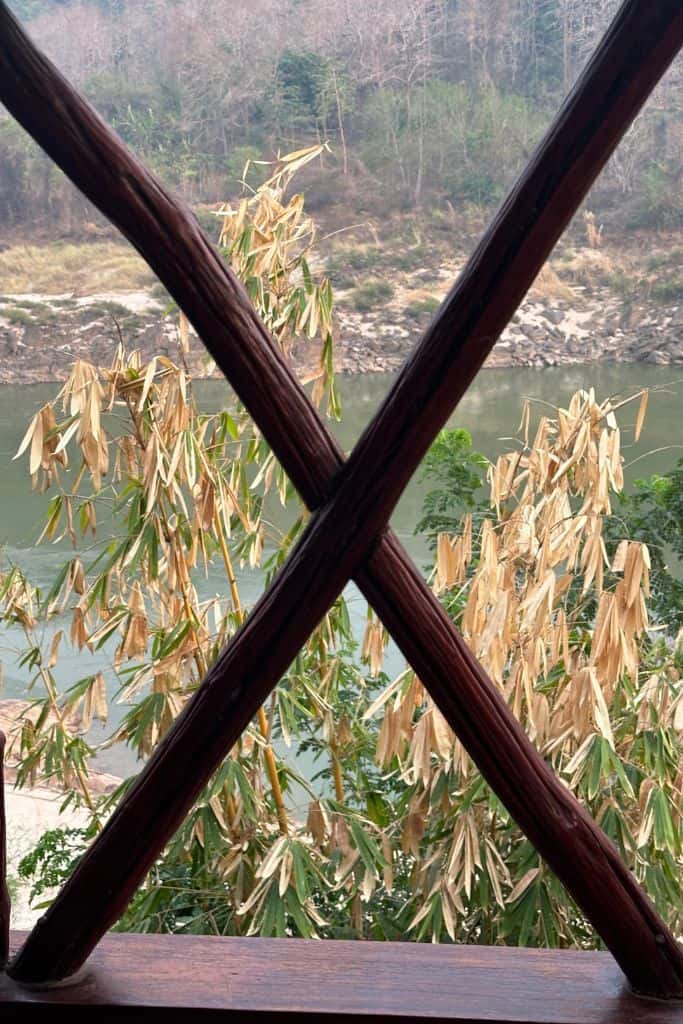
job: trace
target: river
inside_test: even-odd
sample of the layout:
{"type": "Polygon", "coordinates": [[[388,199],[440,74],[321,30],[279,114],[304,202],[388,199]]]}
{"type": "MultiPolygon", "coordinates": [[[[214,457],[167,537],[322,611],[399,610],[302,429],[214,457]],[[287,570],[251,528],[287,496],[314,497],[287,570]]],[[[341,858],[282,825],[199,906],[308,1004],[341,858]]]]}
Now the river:
{"type": "MultiPolygon", "coordinates": [[[[504,449],[518,426],[524,396],[549,404],[564,403],[577,388],[594,386],[597,397],[629,394],[643,386],[660,389],[651,396],[645,428],[638,447],[634,448],[625,429],[623,444],[627,488],[638,477],[668,470],[683,453],[683,430],[680,411],[683,380],[677,381],[675,367],[625,364],[604,364],[541,369],[517,368],[482,371],[449,422],[451,426],[465,426],[472,434],[475,447],[491,458],[504,449]]],[[[25,459],[12,461],[31,415],[58,389],[58,385],[0,386],[0,497],[1,505],[0,540],[5,558],[21,565],[37,585],[47,585],[65,556],[64,550],[50,545],[33,546],[40,529],[47,498],[31,492],[25,459]]],[[[343,414],[341,422],[330,424],[345,451],[350,450],[394,380],[395,374],[375,374],[340,378],[343,414]]],[[[423,539],[413,534],[427,485],[417,472],[395,511],[392,524],[413,557],[423,567],[429,554],[423,539]]],[[[26,697],[28,674],[17,666],[16,654],[20,643],[20,631],[4,630],[0,635],[0,657],[4,664],[4,697],[26,697]]],[[[57,672],[60,685],[66,686],[87,673],[109,665],[106,650],[84,667],[82,656],[63,647],[57,672]]],[[[215,410],[231,399],[227,385],[219,381],[199,382],[197,393],[204,409],[215,410]]],[[[117,747],[100,758],[100,768],[118,773],[133,770],[132,757],[117,747]]],[[[244,602],[251,605],[262,589],[262,578],[259,573],[243,569],[238,576],[244,602]]],[[[207,594],[226,592],[226,583],[218,568],[200,588],[207,594]]],[[[350,586],[348,595],[358,632],[362,629],[364,613],[359,594],[350,586]]],[[[388,671],[398,670],[402,663],[398,650],[389,651],[388,671]]],[[[635,406],[621,418],[625,427],[635,419],[635,406]]],[[[113,707],[112,723],[119,719],[125,709],[113,707]]]]}

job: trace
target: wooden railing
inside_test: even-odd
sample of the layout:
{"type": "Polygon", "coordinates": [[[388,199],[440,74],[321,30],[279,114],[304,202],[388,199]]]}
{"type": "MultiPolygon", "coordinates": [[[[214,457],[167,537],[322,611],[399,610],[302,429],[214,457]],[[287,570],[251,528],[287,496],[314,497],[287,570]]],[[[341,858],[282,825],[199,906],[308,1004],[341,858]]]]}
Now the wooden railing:
{"type": "Polygon", "coordinates": [[[0,1010],[4,1024],[45,1024],[57,1013],[65,1013],[69,1021],[103,1024],[159,1021],[165,1024],[232,1024],[297,1024],[315,1021],[325,1024],[480,1024],[682,1024],[683,1009],[679,1004],[640,999],[625,988],[619,968],[609,953],[387,942],[329,941],[110,934],[103,939],[88,963],[87,976],[63,987],[27,989],[0,975],[0,1010]]]}
{"type": "Polygon", "coordinates": [[[662,998],[683,997],[683,952],[607,838],[544,762],[386,524],[393,508],[426,449],[467,388],[610,154],[683,42],[683,9],[680,0],[627,0],[577,84],[369,427],[346,463],[329,432],[255,314],[242,287],[203,236],[193,216],[158,183],[29,40],[0,0],[0,99],[85,194],[138,249],[179,304],[244,403],[313,513],[300,543],[155,752],[65,886],[9,965],[9,976],[22,984],[60,980],[77,971],[116,919],[209,778],[277,682],[350,577],[356,580],[495,792],[586,914],[637,992],[662,998]]]}

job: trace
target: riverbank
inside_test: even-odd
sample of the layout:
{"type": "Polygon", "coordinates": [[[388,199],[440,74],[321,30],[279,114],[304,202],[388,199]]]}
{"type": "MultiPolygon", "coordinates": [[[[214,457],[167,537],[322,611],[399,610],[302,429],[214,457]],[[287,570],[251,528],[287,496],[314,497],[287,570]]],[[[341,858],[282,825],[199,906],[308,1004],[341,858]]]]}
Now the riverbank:
{"type": "MultiPolygon", "coordinates": [[[[626,315],[622,304],[606,291],[580,304],[560,299],[549,300],[530,294],[503,333],[485,364],[489,368],[524,367],[544,367],[604,363],[645,363],[664,366],[683,364],[683,303],[659,307],[630,307],[626,315]]],[[[410,317],[400,316],[387,327],[373,320],[342,314],[342,341],[339,354],[340,369],[348,374],[398,370],[415,344],[420,333],[410,317]]],[[[430,319],[424,319],[423,328],[428,325],[430,319]]]]}
{"type": "MultiPolygon", "coordinates": [[[[74,360],[80,359],[109,364],[120,339],[147,358],[159,354],[178,357],[178,336],[175,316],[167,313],[145,292],[96,295],[78,301],[66,296],[19,295],[6,297],[0,305],[0,384],[48,383],[65,379],[74,360]]],[[[539,367],[601,363],[648,363],[658,365],[683,364],[683,302],[655,307],[630,307],[626,316],[620,302],[606,291],[578,304],[562,299],[529,295],[488,358],[486,367],[539,367]]],[[[339,305],[336,356],[338,371],[353,374],[393,371],[400,367],[431,318],[401,313],[398,307],[382,314],[361,314],[339,305]]],[[[193,373],[200,378],[220,375],[197,342],[188,359],[193,373]]],[[[314,360],[313,351],[304,343],[292,353],[297,370],[309,373],[314,360]]]]}
{"type": "MultiPolygon", "coordinates": [[[[647,363],[660,366],[683,364],[683,239],[677,235],[643,242],[594,248],[563,242],[530,291],[487,360],[487,367],[540,367],[604,363],[647,363]]],[[[108,365],[119,342],[140,350],[144,359],[157,354],[178,358],[177,316],[163,287],[150,281],[148,269],[134,264],[135,273],[109,253],[117,274],[104,292],[102,276],[79,277],[69,263],[60,276],[49,275],[32,250],[31,258],[42,270],[33,277],[27,272],[0,280],[0,294],[8,284],[33,286],[34,290],[0,295],[0,384],[50,383],[64,379],[76,358],[108,365]]],[[[352,375],[398,370],[422,334],[464,264],[465,254],[449,255],[447,243],[398,236],[380,244],[351,238],[334,246],[323,261],[334,287],[336,318],[336,364],[339,371],[352,375]]],[[[317,350],[305,341],[296,346],[291,356],[300,375],[309,376],[317,361],[317,350]]],[[[187,359],[195,377],[220,376],[197,341],[187,359]]],[[[89,259],[88,246],[82,246],[84,262],[89,259]]]]}

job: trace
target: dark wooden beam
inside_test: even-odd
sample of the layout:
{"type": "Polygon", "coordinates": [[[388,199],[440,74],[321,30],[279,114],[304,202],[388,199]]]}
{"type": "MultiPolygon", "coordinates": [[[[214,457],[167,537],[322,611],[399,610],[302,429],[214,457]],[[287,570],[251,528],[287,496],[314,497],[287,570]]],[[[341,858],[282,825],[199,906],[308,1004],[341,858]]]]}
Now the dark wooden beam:
{"type": "Polygon", "coordinates": [[[4,762],[5,736],[0,730],[0,972],[4,970],[8,959],[9,951],[10,903],[7,881],[7,851],[6,838],[7,834],[4,793],[4,762]]]}
{"type": "Polygon", "coordinates": [[[131,935],[110,934],[104,939],[89,962],[80,981],[61,988],[30,990],[0,976],[0,1007],[3,1023],[31,1024],[53,1020],[57,1012],[65,1012],[69,1021],[132,1022],[254,1021],[259,1024],[318,1021],[328,1024],[363,1022],[501,1024],[683,1024],[683,1006],[639,999],[628,991],[620,971],[608,953],[534,950],[499,947],[390,943],[131,935]]]}
{"type": "MultiPolygon", "coordinates": [[[[378,477],[390,462],[397,478],[409,476],[433,433],[460,397],[575,208],[680,42],[683,26],[678,4],[664,3],[649,11],[645,3],[627,3],[574,93],[468,267],[379,417],[387,437],[372,426],[346,469],[341,470],[338,452],[304,398],[299,390],[235,283],[186,215],[112,137],[104,125],[41,57],[20,39],[0,53],[1,97],[90,197],[127,233],[177,298],[250,409],[308,503],[316,505],[338,485],[335,499],[316,518],[287,568],[212,671],[193,704],[173,730],[13,966],[19,977],[58,976],[75,967],[118,913],[167,836],[176,827],[208,773],[242,729],[336,593],[369,550],[399,492],[391,478],[379,487],[378,477]],[[195,750],[202,750],[201,779],[195,750]]],[[[397,638],[494,787],[600,931],[637,988],[662,995],[679,993],[683,986],[681,952],[607,840],[544,765],[395,542],[386,534],[358,578],[382,615],[398,628],[397,638]],[[433,658],[426,648],[429,638],[450,663],[433,658]],[[417,605],[412,586],[421,588],[417,605]]]]}

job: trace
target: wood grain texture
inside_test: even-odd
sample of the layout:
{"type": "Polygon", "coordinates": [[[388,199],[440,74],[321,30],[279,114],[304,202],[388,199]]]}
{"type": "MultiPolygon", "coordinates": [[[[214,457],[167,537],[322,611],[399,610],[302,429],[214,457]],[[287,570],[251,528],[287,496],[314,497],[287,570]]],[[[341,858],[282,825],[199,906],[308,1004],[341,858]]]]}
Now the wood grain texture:
{"type": "Polygon", "coordinates": [[[391,535],[375,539],[427,444],[466,388],[581,198],[681,41],[683,22],[678,4],[628,2],[516,189],[501,211],[385,405],[344,469],[337,449],[249,306],[242,290],[203,239],[193,219],[150,178],[82,100],[26,42],[0,6],[0,35],[11,44],[0,51],[0,97],[76,182],[127,233],[173,293],[254,416],[308,504],[314,507],[337,491],[309,526],[306,536],[241,633],[219,659],[188,711],[182,716],[11,968],[20,977],[60,976],[76,967],[116,916],[222,756],[246,724],[353,571],[485,775],[587,913],[635,985],[643,991],[673,994],[683,990],[683,960],[672,938],[604,836],[546,767],[391,535]],[[357,568],[371,549],[372,556],[364,569],[357,568]]]}
{"type": "Polygon", "coordinates": [[[9,953],[10,903],[7,881],[7,848],[6,841],[7,837],[4,792],[4,756],[6,737],[0,730],[0,973],[5,967],[9,953]]]}
{"type": "Polygon", "coordinates": [[[639,999],[630,993],[610,954],[569,951],[522,950],[513,948],[422,944],[126,935],[111,934],[104,939],[87,965],[84,979],[74,986],[40,991],[25,989],[0,976],[0,1009],[2,1020],[24,1024],[54,1019],[55,1011],[64,1010],[69,1020],[172,1021],[217,1020],[226,1021],[291,1022],[305,1020],[335,1022],[452,1022],[476,1024],[683,1024],[683,1006],[639,999]]]}

